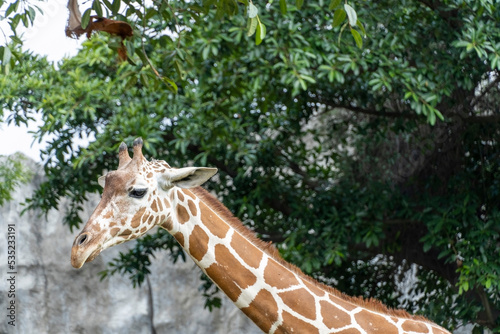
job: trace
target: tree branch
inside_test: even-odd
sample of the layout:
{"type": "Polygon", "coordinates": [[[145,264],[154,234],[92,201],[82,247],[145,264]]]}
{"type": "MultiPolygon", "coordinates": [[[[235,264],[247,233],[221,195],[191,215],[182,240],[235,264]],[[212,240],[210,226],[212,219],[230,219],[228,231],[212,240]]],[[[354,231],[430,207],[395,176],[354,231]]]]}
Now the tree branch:
{"type": "Polygon", "coordinates": [[[470,104],[471,108],[473,108],[476,104],[480,102],[480,101],[493,87],[498,86],[498,84],[500,81],[500,76],[497,72],[497,75],[495,79],[490,83],[488,85],[481,93],[479,96],[473,98],[473,99],[470,104]]]}

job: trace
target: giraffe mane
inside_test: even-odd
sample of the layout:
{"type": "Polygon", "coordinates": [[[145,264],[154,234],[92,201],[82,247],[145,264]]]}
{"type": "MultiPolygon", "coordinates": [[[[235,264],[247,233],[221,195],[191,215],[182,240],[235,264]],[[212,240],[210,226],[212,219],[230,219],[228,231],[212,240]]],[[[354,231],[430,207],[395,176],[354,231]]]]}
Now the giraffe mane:
{"type": "Polygon", "coordinates": [[[258,238],[255,232],[246,227],[237,217],[215,197],[202,187],[191,188],[190,191],[197,196],[218,215],[233,228],[257,247],[263,251],[280,264],[300,276],[304,280],[318,287],[324,291],[349,303],[381,313],[401,318],[423,321],[431,323],[427,318],[419,315],[412,315],[401,309],[390,308],[378,300],[373,298],[353,297],[346,294],[332,287],[320,282],[308,275],[304,274],[300,268],[288,262],[282,258],[277,248],[270,242],[266,242],[258,238]]]}

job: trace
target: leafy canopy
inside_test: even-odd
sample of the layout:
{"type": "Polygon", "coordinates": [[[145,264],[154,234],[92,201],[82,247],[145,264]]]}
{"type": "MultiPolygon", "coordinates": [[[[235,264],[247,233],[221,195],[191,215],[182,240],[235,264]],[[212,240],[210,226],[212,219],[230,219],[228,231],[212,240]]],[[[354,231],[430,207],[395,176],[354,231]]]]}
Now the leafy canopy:
{"type": "MultiPolygon", "coordinates": [[[[35,136],[50,140],[42,155],[47,179],[28,202],[30,208],[53,209],[63,195],[72,199],[65,221],[71,229],[79,226],[81,205],[89,193],[98,192],[97,178],[106,170],[116,169],[118,145],[143,136],[146,154],[179,167],[188,164],[215,166],[220,170],[220,182],[207,184],[239,218],[264,239],[275,242],[284,257],[318,279],[334,285],[348,294],[379,298],[385,303],[421,313],[451,329],[468,322],[498,330],[500,309],[500,224],[499,73],[500,7],[493,1],[438,0],[422,1],[357,1],[325,3],[321,1],[273,2],[258,6],[258,21],[251,3],[212,0],[201,3],[156,1],[145,6],[139,1],[123,1],[125,9],[115,10],[117,2],[98,1],[104,14],[129,22],[134,28],[134,38],[125,41],[129,61],[121,63],[116,58],[121,39],[101,33],[86,41],[78,55],[55,65],[9,45],[16,62],[0,79],[2,113],[12,111],[6,122],[29,123],[35,113],[44,119],[35,136]],[[400,288],[410,272],[418,279],[408,291],[400,288]],[[88,138],[89,145],[79,146],[77,138],[88,138]],[[350,28],[352,38],[342,33],[350,28]]],[[[116,272],[127,273],[140,285],[154,250],[168,249],[176,260],[183,253],[167,234],[160,232],[136,243],[134,250],[117,258],[103,276],[116,272]]],[[[208,307],[219,303],[208,284],[204,284],[208,307]]]]}

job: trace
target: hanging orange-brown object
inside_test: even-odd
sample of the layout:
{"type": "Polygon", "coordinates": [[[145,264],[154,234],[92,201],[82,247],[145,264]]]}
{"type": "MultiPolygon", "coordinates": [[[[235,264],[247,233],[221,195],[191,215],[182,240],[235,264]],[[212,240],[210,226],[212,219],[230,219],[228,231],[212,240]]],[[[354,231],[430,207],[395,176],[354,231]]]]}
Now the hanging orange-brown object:
{"type": "Polygon", "coordinates": [[[93,16],[90,23],[86,30],[88,30],[87,35],[91,34],[92,31],[103,31],[115,35],[120,36],[123,40],[127,37],[131,37],[133,34],[132,27],[127,22],[120,21],[104,18],[93,16]]]}
{"type": "Polygon", "coordinates": [[[123,43],[124,39],[133,35],[132,27],[128,23],[121,21],[95,16],[91,16],[90,21],[87,27],[84,30],[81,25],[81,13],[79,9],[77,0],[69,0],[68,3],[69,16],[67,25],[65,30],[68,37],[73,38],[78,38],[85,33],[89,39],[94,31],[102,31],[121,37],[122,39],[121,45],[118,50],[119,58],[123,61],[127,59],[127,54],[125,46],[123,43]]]}

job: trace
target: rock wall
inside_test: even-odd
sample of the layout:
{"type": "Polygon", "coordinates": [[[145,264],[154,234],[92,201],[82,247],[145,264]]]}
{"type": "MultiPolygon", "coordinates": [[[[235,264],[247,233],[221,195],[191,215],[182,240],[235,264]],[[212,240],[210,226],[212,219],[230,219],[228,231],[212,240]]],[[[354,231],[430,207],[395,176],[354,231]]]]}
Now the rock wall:
{"type": "MultiPolygon", "coordinates": [[[[199,279],[200,271],[189,258],[185,263],[180,261],[174,265],[165,252],[155,254],[149,278],[150,283],[134,289],[128,278],[117,274],[100,282],[98,273],[104,269],[109,261],[133,245],[133,241],[113,247],[79,270],[73,268],[70,263],[71,245],[77,232],[72,233],[62,223],[66,201],[62,199],[59,209],[50,211],[47,219],[38,212],[28,212],[20,216],[24,199],[30,196],[43,177],[41,168],[34,163],[29,162],[34,174],[32,182],[19,188],[14,195],[14,199],[0,208],[0,270],[2,277],[0,288],[1,321],[0,333],[147,333],[250,333],[261,333],[259,329],[249,320],[222,293],[223,307],[210,312],[203,308],[204,299],[198,290],[201,283],[199,279]],[[9,228],[15,228],[16,274],[12,274],[7,261],[9,228]],[[15,302],[15,327],[8,324],[11,300],[15,302]],[[15,298],[11,298],[11,284],[15,279],[15,298]]],[[[85,221],[97,204],[99,196],[94,196],[85,205],[82,217],[85,221]]]]}

